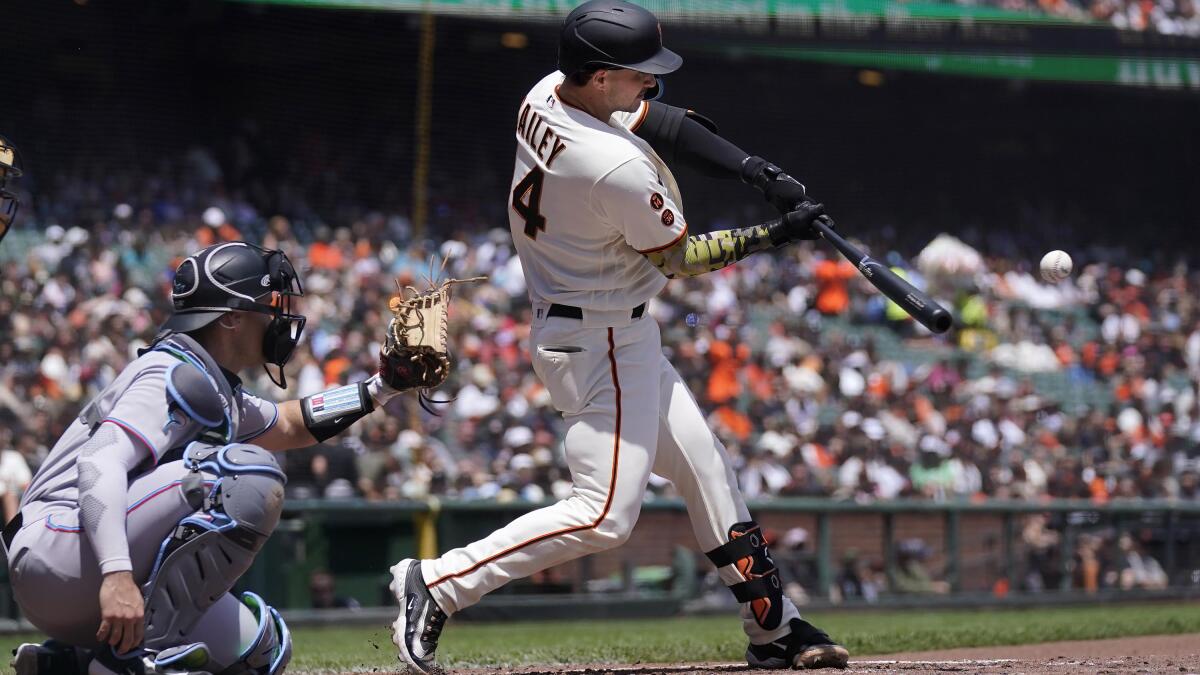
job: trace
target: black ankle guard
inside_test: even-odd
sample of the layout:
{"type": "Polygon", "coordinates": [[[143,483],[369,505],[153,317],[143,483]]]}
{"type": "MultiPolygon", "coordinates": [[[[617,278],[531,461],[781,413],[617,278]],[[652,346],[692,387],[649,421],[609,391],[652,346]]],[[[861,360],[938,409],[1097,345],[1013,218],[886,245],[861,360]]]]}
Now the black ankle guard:
{"type": "Polygon", "coordinates": [[[705,553],[717,568],[733,564],[746,580],[728,587],[738,602],[750,604],[757,623],[765,630],[773,630],[780,625],[782,617],[782,584],[775,565],[770,555],[757,523],[751,521],[732,525],[729,534],[731,541],[705,553]]]}

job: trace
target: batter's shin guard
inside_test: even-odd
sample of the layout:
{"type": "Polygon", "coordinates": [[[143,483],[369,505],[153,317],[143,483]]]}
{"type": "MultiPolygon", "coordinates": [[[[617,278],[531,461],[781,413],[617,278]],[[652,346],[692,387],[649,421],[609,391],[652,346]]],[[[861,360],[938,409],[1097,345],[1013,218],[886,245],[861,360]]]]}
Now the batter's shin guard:
{"type": "Polygon", "coordinates": [[[783,612],[782,585],[776,566],[771,558],[758,524],[752,521],[734,524],[729,530],[729,542],[705,553],[717,568],[733,564],[744,580],[729,587],[738,602],[749,604],[756,621],[763,630],[772,631],[780,626],[783,612]]]}

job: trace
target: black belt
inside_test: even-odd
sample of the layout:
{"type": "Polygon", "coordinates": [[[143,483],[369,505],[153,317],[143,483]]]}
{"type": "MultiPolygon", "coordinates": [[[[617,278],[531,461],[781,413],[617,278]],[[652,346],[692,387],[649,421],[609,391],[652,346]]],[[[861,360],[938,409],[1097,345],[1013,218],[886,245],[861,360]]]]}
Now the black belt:
{"type": "Polygon", "coordinates": [[[5,550],[9,550],[14,537],[21,528],[23,523],[23,519],[19,510],[16,515],[3,529],[2,534],[5,550]]]}
{"type": "MultiPolygon", "coordinates": [[[[551,304],[547,313],[547,317],[557,317],[583,320],[583,310],[579,307],[556,304],[551,304]]],[[[631,319],[639,319],[643,314],[646,307],[646,303],[642,303],[631,310],[631,319]]]]}

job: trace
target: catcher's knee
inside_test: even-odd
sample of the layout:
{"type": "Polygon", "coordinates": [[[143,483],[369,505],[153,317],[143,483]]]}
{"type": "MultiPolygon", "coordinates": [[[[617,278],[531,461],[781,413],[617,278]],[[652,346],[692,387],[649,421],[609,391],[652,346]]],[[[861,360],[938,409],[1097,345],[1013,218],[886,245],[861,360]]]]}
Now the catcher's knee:
{"type": "Polygon", "coordinates": [[[277,525],[282,510],[285,476],[270,452],[253,445],[233,444],[220,447],[193,442],[185,452],[185,462],[191,470],[182,486],[189,503],[199,511],[184,518],[161,545],[149,579],[143,588],[145,600],[146,646],[157,651],[178,645],[181,637],[189,633],[206,611],[231,588],[250,566],[255,556],[277,525]],[[209,482],[205,476],[215,475],[217,480],[209,482]]]}

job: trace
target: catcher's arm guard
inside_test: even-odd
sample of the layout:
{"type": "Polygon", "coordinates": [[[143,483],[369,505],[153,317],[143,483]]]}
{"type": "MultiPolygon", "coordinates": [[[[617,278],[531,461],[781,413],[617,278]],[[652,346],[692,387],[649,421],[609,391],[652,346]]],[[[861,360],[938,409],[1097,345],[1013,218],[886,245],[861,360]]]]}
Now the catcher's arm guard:
{"type": "Polygon", "coordinates": [[[456,284],[484,280],[486,276],[463,280],[451,279],[433,285],[423,292],[411,287],[398,288],[398,293],[389,299],[388,308],[394,314],[387,327],[384,343],[380,351],[378,374],[367,381],[369,393],[382,404],[397,394],[410,389],[422,389],[422,401],[428,400],[427,392],[443,383],[450,373],[451,366],[447,344],[448,314],[451,287],[456,284]]]}

